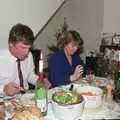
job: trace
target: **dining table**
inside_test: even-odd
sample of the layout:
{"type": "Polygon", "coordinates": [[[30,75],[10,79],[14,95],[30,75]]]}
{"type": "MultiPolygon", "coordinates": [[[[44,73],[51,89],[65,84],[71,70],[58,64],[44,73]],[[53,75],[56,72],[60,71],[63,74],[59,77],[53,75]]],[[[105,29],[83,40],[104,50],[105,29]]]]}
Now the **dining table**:
{"type": "MultiPolygon", "coordinates": [[[[120,119],[120,104],[114,101],[112,102],[114,103],[113,108],[112,108],[109,110],[107,103],[103,98],[102,105],[97,108],[85,108],[85,106],[81,116],[74,120],[95,120],[100,119],[98,120],[113,119],[120,119]],[[110,112],[111,114],[108,113],[110,112]]],[[[58,119],[56,115],[55,117],[55,115],[52,108],[52,96],[55,92],[60,90],[62,89],[66,89],[66,87],[68,88],[72,85],[70,84],[66,85],[65,85],[58,87],[53,88],[48,90],[48,109],[46,117],[45,115],[45,120],[59,120],[59,117],[58,119]]],[[[21,95],[22,101],[23,102],[26,104],[30,103],[27,101],[31,101],[29,100],[30,98],[26,95],[31,95],[29,94],[33,95],[35,94],[33,89],[32,92],[30,89],[29,92],[24,93],[26,94],[21,95]]],[[[75,85],[78,84],[76,85],[80,85],[82,86],[86,84],[74,83],[75,85]]],[[[7,120],[7,116],[6,115],[6,120],[7,120]]]]}

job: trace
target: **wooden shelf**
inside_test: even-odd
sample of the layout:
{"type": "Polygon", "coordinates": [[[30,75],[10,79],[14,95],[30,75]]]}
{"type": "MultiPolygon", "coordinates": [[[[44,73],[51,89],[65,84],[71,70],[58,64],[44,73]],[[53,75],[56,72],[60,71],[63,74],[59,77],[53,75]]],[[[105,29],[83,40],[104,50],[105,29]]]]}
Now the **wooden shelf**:
{"type": "Polygon", "coordinates": [[[116,50],[120,50],[120,46],[110,45],[101,45],[100,48],[100,52],[104,53],[105,48],[107,48],[116,50]]]}

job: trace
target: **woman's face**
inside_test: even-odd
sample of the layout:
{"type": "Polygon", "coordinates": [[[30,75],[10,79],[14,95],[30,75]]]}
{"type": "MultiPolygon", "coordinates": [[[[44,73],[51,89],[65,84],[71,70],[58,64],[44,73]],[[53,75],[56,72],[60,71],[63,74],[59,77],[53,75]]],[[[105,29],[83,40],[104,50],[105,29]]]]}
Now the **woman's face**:
{"type": "Polygon", "coordinates": [[[10,43],[9,45],[9,49],[13,56],[14,56],[18,59],[24,60],[28,55],[29,51],[31,46],[29,45],[27,45],[21,42],[19,42],[15,44],[10,43]]]}
{"type": "Polygon", "coordinates": [[[73,40],[71,41],[67,44],[65,48],[68,54],[69,55],[73,55],[78,49],[78,44],[74,41],[73,40]]]}

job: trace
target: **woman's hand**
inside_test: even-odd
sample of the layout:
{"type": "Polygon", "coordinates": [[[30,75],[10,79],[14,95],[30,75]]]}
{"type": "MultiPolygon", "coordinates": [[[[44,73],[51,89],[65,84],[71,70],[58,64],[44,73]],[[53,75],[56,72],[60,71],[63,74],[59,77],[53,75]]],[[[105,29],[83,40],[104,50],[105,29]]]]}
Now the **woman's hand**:
{"type": "Polygon", "coordinates": [[[8,95],[12,96],[16,94],[22,92],[20,91],[25,90],[18,85],[18,84],[13,83],[9,83],[4,87],[4,91],[6,95],[8,95]]]}
{"type": "Polygon", "coordinates": [[[81,65],[77,65],[74,72],[70,77],[70,80],[73,81],[78,80],[81,76],[82,78],[83,70],[83,66],[81,65]]]}

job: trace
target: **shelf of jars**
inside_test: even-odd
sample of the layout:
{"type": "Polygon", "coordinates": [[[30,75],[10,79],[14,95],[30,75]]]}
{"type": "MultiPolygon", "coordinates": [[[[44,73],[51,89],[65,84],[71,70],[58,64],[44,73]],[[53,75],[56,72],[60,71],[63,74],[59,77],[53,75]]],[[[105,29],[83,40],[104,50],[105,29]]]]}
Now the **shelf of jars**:
{"type": "Polygon", "coordinates": [[[120,50],[120,46],[116,45],[100,45],[100,52],[104,53],[105,49],[107,48],[111,50],[113,49],[114,50],[120,50]]]}
{"type": "Polygon", "coordinates": [[[107,64],[108,70],[107,68],[106,76],[107,76],[111,75],[113,80],[114,80],[115,86],[114,90],[113,91],[113,99],[118,102],[120,102],[120,34],[112,33],[103,33],[102,35],[100,48],[100,52],[103,56],[103,61],[108,61],[107,64]]]}
{"type": "Polygon", "coordinates": [[[112,33],[103,33],[101,39],[100,52],[103,52],[103,54],[106,48],[112,50],[120,50],[120,34],[112,33]]]}

